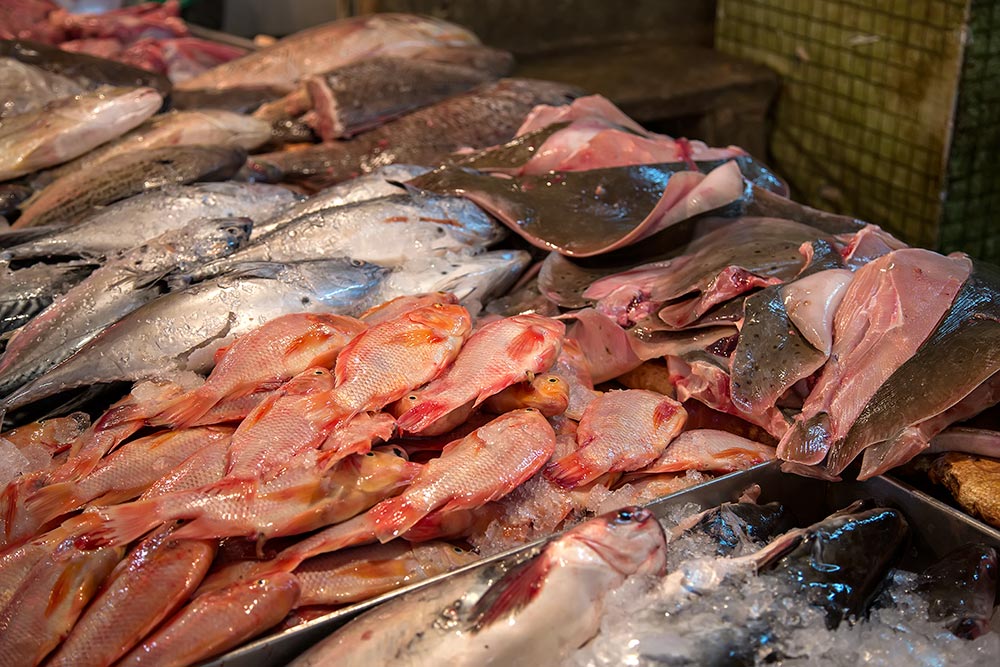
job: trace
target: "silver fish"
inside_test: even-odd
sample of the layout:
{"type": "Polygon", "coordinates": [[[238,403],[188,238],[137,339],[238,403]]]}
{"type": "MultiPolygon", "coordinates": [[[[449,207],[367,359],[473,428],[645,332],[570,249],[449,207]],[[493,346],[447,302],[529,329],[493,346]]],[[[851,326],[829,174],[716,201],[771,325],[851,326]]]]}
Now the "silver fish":
{"type": "Polygon", "coordinates": [[[70,160],[132,129],[156,112],[163,100],[156,91],[148,88],[112,88],[55,101],[36,111],[22,114],[4,120],[0,126],[0,182],[70,160]]]}
{"type": "Polygon", "coordinates": [[[369,300],[386,272],[382,267],[346,258],[333,258],[324,260],[293,263],[256,263],[247,265],[232,273],[156,299],[119,320],[62,363],[11,395],[0,405],[0,409],[18,407],[71,388],[106,382],[168,376],[179,371],[205,372],[212,367],[214,353],[238,336],[278,316],[295,312],[330,312],[356,315],[372,305],[369,300]]]}
{"type": "Polygon", "coordinates": [[[23,327],[9,344],[0,361],[0,395],[7,394],[64,360],[117,320],[160,295],[164,289],[158,280],[173,269],[188,270],[194,265],[231,254],[248,241],[253,224],[248,219],[222,219],[218,220],[197,220],[178,230],[167,232],[148,243],[114,258],[56,300],[23,327]]]}
{"type": "Polygon", "coordinates": [[[8,57],[0,57],[0,119],[36,110],[51,101],[79,94],[84,89],[80,85],[68,78],[19,61],[8,57]]]}
{"type": "Polygon", "coordinates": [[[3,266],[0,270],[0,334],[12,331],[21,326],[50,304],[54,299],[88,276],[94,269],[96,265],[86,262],[69,262],[60,264],[39,264],[13,271],[3,266]]]}
{"type": "Polygon", "coordinates": [[[554,665],[597,633],[606,595],[632,574],[662,575],[666,567],[666,544],[662,528],[646,509],[626,508],[586,522],[548,543],[534,558],[525,563],[522,551],[520,564],[504,567],[504,561],[458,574],[384,604],[355,619],[291,663],[291,667],[312,667],[331,663],[345,666],[387,664],[412,667],[419,665],[554,665]]]}
{"type": "Polygon", "coordinates": [[[271,217],[297,201],[298,196],[283,187],[269,185],[222,182],[172,186],[140,194],[102,208],[79,223],[35,240],[10,247],[0,255],[13,259],[61,256],[101,257],[123,249],[134,247],[172,229],[178,228],[197,218],[249,217],[255,221],[255,231],[259,233],[258,220],[271,217]]]}

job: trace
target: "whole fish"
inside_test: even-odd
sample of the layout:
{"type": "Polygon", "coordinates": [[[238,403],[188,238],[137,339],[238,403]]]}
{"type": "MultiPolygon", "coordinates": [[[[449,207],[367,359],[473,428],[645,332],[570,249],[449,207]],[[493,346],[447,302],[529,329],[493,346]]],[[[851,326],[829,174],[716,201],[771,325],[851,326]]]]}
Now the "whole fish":
{"type": "Polygon", "coordinates": [[[41,238],[18,244],[0,252],[0,257],[6,256],[15,259],[58,256],[104,257],[118,251],[132,248],[173,229],[179,228],[198,218],[249,218],[254,220],[254,234],[261,234],[261,228],[256,223],[295,203],[298,196],[283,187],[269,185],[222,182],[187,185],[169,186],[136,195],[97,210],[77,224],[47,234],[41,238]]]}
{"type": "Polygon", "coordinates": [[[169,79],[164,75],[135,67],[119,62],[80,53],[67,51],[55,46],[27,40],[0,40],[0,56],[13,58],[19,61],[65,77],[90,90],[109,85],[124,87],[148,87],[157,90],[165,100],[170,94],[171,86],[169,79]]]}
{"type": "Polygon", "coordinates": [[[453,294],[442,292],[429,293],[400,296],[373,307],[358,317],[370,327],[401,316],[406,313],[416,309],[435,304],[457,304],[458,300],[453,294]]]}
{"type": "Polygon", "coordinates": [[[207,573],[217,548],[215,541],[177,540],[165,529],[140,542],[110,574],[92,603],[77,622],[70,634],[47,663],[54,666],[95,665],[110,665],[127,652],[188,598],[207,573]]]}
{"type": "Polygon", "coordinates": [[[291,663],[295,667],[309,667],[328,664],[357,665],[388,664],[409,665],[492,665],[557,664],[598,632],[606,596],[632,575],[662,575],[666,566],[666,545],[662,528],[647,510],[631,507],[595,518],[552,540],[534,558],[504,561],[508,564],[478,568],[392,600],[350,622],[291,663]]]}
{"type": "Polygon", "coordinates": [[[383,544],[360,547],[320,556],[306,561],[293,571],[301,586],[301,595],[297,605],[343,605],[366,600],[404,585],[410,584],[460,567],[479,559],[474,553],[448,543],[435,541],[413,544],[401,540],[383,544]]]}
{"type": "Polygon", "coordinates": [[[532,381],[515,384],[488,398],[483,403],[483,409],[494,414],[501,414],[513,410],[532,407],[548,417],[564,414],[569,404],[570,386],[561,376],[553,373],[547,373],[535,377],[532,381]]]}
{"type": "Polygon", "coordinates": [[[0,101],[0,120],[16,115],[37,110],[49,102],[79,94],[83,89],[80,85],[65,77],[19,61],[9,57],[0,57],[0,101]]]}
{"type": "Polygon", "coordinates": [[[177,230],[164,233],[146,244],[112,259],[57,299],[22,328],[0,358],[0,395],[5,395],[48,370],[80,349],[108,326],[161,294],[164,289],[157,283],[167,272],[189,270],[194,265],[231,254],[248,241],[252,225],[248,219],[196,220],[177,230]]]}
{"type": "Polygon", "coordinates": [[[577,433],[578,450],[552,463],[545,468],[545,477],[566,488],[572,488],[592,481],[608,472],[630,471],[644,467],[656,459],[680,432],[686,419],[686,412],[679,403],[668,397],[646,390],[609,391],[593,400],[583,413],[577,433]]]}
{"type": "Polygon", "coordinates": [[[510,139],[527,113],[537,104],[563,104],[577,94],[569,85],[523,79],[505,79],[485,85],[411,113],[346,142],[331,142],[297,151],[258,155],[249,159],[245,173],[254,179],[305,180],[313,188],[324,187],[392,163],[435,164],[454,151],[467,147],[480,148],[510,139]]]}
{"type": "Polygon", "coordinates": [[[224,89],[236,87],[265,85],[289,91],[304,76],[325,72],[358,59],[381,55],[407,56],[432,46],[461,46],[479,44],[474,34],[465,29],[438,19],[401,14],[384,13],[343,19],[294,33],[270,46],[214,68],[185,81],[177,86],[180,90],[203,89],[224,89]]]}
{"type": "Polygon", "coordinates": [[[202,661],[237,645],[279,623],[293,607],[299,595],[299,585],[294,576],[286,573],[278,573],[225,590],[196,597],[179,611],[154,633],[120,660],[116,665],[156,665],[160,667],[181,667],[202,661]]]}
{"type": "Polygon", "coordinates": [[[268,384],[281,383],[313,366],[332,367],[338,353],[352,338],[367,328],[364,323],[353,318],[330,314],[297,313],[278,317],[237,339],[225,352],[216,364],[205,384],[187,393],[150,421],[154,423],[170,424],[175,429],[194,423],[224,398],[236,398],[256,391],[268,384]]]}
{"type": "Polygon", "coordinates": [[[967,544],[954,549],[922,572],[916,589],[929,600],[928,619],[938,622],[944,622],[949,630],[959,637],[974,639],[990,631],[990,623],[997,595],[998,571],[998,557],[996,548],[983,544],[967,544]]]}
{"type": "Polygon", "coordinates": [[[417,399],[411,402],[409,409],[396,419],[400,428],[411,433],[420,433],[451,412],[470,402],[475,406],[510,386],[548,370],[558,355],[566,328],[561,321],[534,315],[523,315],[504,319],[488,324],[471,336],[463,347],[453,365],[427,386],[416,392],[417,399]]]}
{"type": "Polygon", "coordinates": [[[12,331],[23,325],[48,306],[57,298],[86,278],[96,268],[95,264],[83,261],[75,261],[57,264],[38,263],[28,267],[12,271],[0,265],[0,274],[3,280],[0,289],[0,334],[12,331]]]}
{"type": "Polygon", "coordinates": [[[182,145],[214,145],[239,147],[249,151],[259,147],[271,138],[270,126],[250,116],[219,110],[197,110],[193,111],[172,112],[155,116],[124,135],[61,166],[46,172],[34,182],[46,184],[75,171],[96,169],[114,157],[135,151],[182,145]]]}
{"type": "Polygon", "coordinates": [[[775,458],[774,447],[753,441],[724,431],[708,429],[697,429],[683,432],[672,441],[658,458],[639,472],[653,474],[691,470],[726,473],[744,469],[775,458]]]}
{"type": "Polygon", "coordinates": [[[156,91],[148,88],[113,88],[54,101],[39,110],[4,119],[0,126],[0,182],[68,161],[134,128],[155,113],[162,103],[162,99],[156,91]]]}
{"type": "Polygon", "coordinates": [[[71,357],[5,399],[2,407],[16,407],[70,388],[97,383],[165,376],[180,370],[205,372],[212,367],[214,353],[240,335],[275,317],[292,312],[326,312],[357,313],[366,307],[366,297],[372,293],[386,271],[379,266],[339,258],[290,264],[267,263],[248,266],[245,270],[192,286],[185,290],[164,295],[127,315],[97,336],[71,357]]]}
{"type": "Polygon", "coordinates": [[[97,206],[102,206],[146,191],[172,184],[184,184],[199,180],[224,180],[234,174],[245,161],[245,153],[241,148],[218,146],[173,146],[143,151],[134,151],[108,160],[97,174],[86,172],[73,172],[50,184],[24,207],[21,216],[12,226],[17,229],[56,222],[74,224],[80,221],[97,206]]]}
{"type": "Polygon", "coordinates": [[[290,261],[336,256],[347,256],[384,265],[397,265],[420,253],[440,254],[449,250],[458,252],[479,249],[501,238],[500,228],[476,207],[458,198],[401,194],[325,209],[302,216],[258,238],[253,244],[223,261],[210,263],[193,274],[197,279],[217,274],[242,261],[290,261]]]}

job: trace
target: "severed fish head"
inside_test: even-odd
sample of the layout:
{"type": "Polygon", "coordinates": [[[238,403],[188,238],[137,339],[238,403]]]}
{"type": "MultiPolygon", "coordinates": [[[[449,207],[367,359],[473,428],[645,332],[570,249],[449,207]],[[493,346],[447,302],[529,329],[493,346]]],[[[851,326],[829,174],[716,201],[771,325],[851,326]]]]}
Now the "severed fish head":
{"type": "Polygon", "coordinates": [[[664,574],[666,567],[666,540],[662,527],[649,510],[636,507],[626,507],[610,512],[578,526],[565,534],[561,539],[582,542],[597,554],[605,563],[625,576],[636,574],[664,574]]]}

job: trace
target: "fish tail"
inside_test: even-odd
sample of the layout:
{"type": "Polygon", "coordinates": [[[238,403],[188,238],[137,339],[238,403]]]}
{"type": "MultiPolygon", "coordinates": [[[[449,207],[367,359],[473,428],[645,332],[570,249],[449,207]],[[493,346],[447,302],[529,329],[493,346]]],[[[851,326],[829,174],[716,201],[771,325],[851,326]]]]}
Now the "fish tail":
{"type": "Polygon", "coordinates": [[[577,451],[559,460],[548,464],[543,471],[544,478],[564,488],[573,488],[589,482],[597,478],[606,471],[592,469],[577,451]]]}
{"type": "Polygon", "coordinates": [[[26,503],[29,511],[36,519],[40,525],[78,508],[82,503],[76,492],[77,484],[68,481],[55,483],[40,489],[31,496],[26,503]]]}
{"type": "Polygon", "coordinates": [[[438,420],[445,416],[450,410],[449,406],[442,402],[431,399],[424,401],[406,411],[396,420],[400,429],[412,433],[416,433],[425,429],[438,420]]]}
{"type": "Polygon", "coordinates": [[[155,501],[139,501],[102,509],[92,513],[85,513],[80,516],[82,520],[76,532],[74,543],[80,549],[92,549],[129,543],[145,534],[162,523],[157,513],[155,501]]]}
{"type": "Polygon", "coordinates": [[[176,429],[188,427],[202,417],[219,401],[212,391],[206,391],[204,387],[200,387],[185,394],[166,407],[153,417],[149,419],[149,424],[157,426],[161,425],[176,429]]]}

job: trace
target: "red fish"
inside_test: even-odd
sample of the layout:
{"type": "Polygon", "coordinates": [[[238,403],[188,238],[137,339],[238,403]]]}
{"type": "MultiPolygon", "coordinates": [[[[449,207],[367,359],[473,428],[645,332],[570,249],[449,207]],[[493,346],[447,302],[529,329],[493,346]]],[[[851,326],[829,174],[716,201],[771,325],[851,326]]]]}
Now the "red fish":
{"type": "Polygon", "coordinates": [[[708,429],[700,429],[683,432],[668,445],[658,459],[640,471],[644,474],[654,474],[692,470],[707,472],[727,473],[744,469],[775,458],[775,448],[727,432],[708,429]]]}
{"type": "Polygon", "coordinates": [[[415,309],[435,304],[457,304],[458,300],[453,294],[444,292],[433,292],[426,294],[400,296],[371,308],[361,315],[359,319],[371,327],[399,317],[415,309]]]}
{"type": "Polygon", "coordinates": [[[540,411],[544,416],[549,417],[563,414],[569,405],[570,385],[558,374],[547,373],[536,377],[532,381],[515,384],[483,401],[483,409],[494,414],[502,414],[509,411],[531,407],[540,411]]]}

